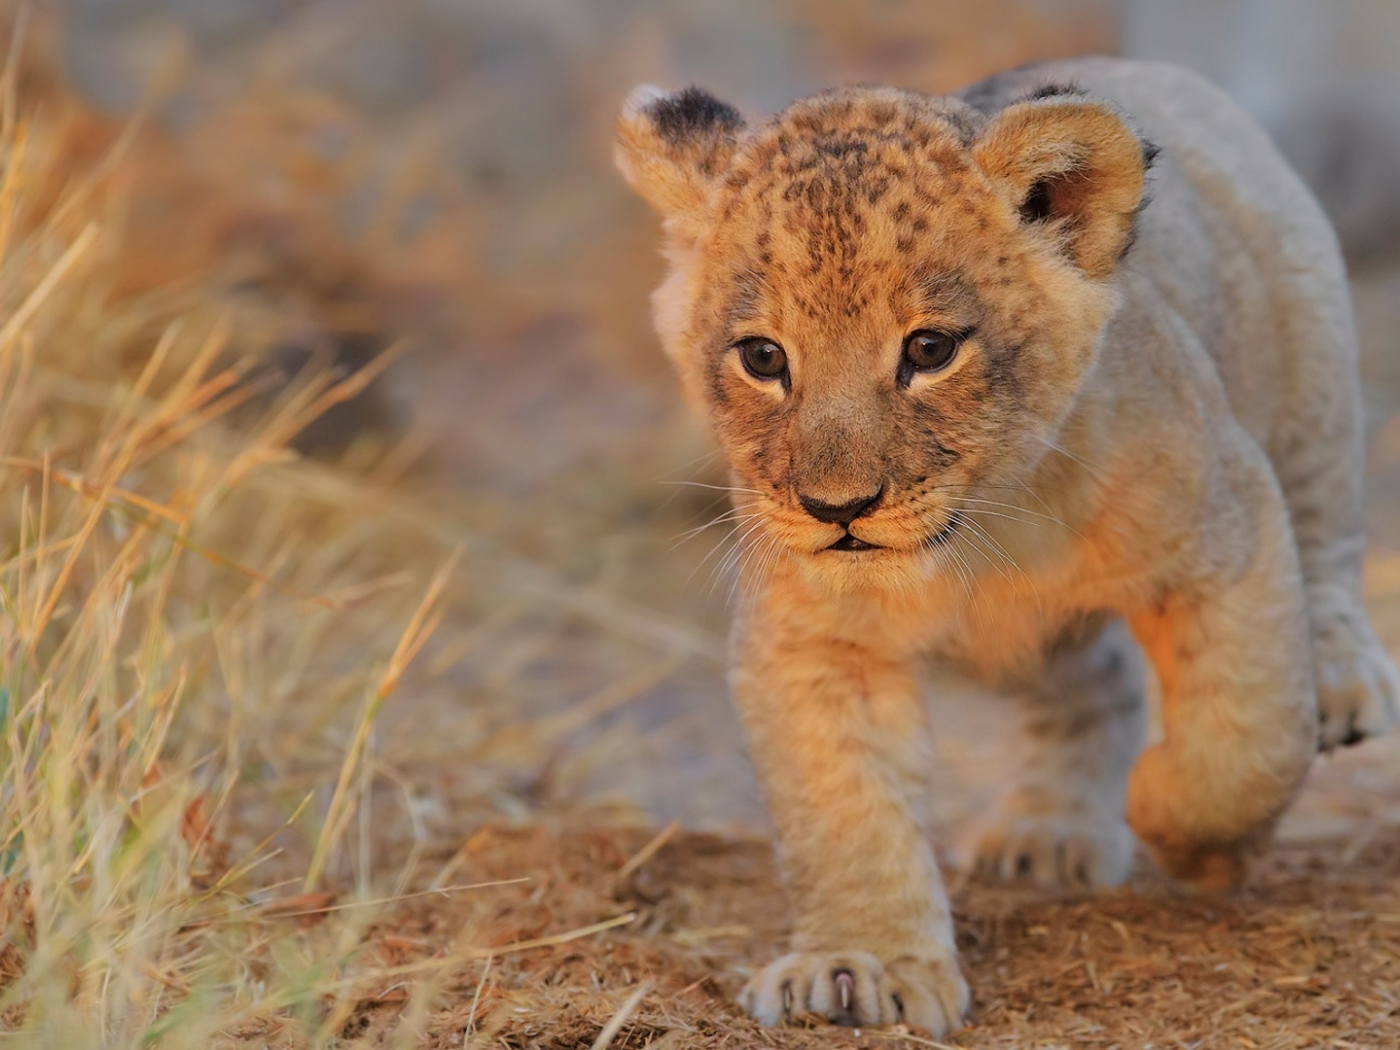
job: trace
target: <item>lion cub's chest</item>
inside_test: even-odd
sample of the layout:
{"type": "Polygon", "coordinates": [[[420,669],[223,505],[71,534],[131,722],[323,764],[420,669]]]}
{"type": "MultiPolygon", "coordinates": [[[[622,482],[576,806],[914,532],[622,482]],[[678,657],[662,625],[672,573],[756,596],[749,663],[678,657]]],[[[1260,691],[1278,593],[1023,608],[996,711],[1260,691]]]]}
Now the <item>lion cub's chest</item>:
{"type": "Polygon", "coordinates": [[[1131,541],[1134,532],[1116,515],[1088,522],[1063,535],[1018,543],[1016,535],[1005,535],[1000,545],[1006,556],[987,560],[975,575],[960,577],[955,573],[941,579],[927,593],[929,623],[937,625],[929,639],[932,652],[986,674],[1033,659],[1089,618],[1130,614],[1154,590],[1154,560],[1144,557],[1131,541]]]}

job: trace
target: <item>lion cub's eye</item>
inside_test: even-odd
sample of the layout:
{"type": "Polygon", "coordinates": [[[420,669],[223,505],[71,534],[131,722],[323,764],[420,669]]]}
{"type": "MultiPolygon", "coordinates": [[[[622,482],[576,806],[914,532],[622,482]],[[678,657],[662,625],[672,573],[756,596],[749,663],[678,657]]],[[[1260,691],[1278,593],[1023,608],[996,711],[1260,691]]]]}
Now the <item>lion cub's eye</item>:
{"type": "Polygon", "coordinates": [[[952,363],[967,333],[952,333],[926,329],[913,332],[905,339],[899,371],[899,381],[906,386],[915,372],[938,372],[952,363]]]}
{"type": "Polygon", "coordinates": [[[742,364],[749,374],[760,380],[773,380],[783,378],[787,370],[787,358],[782,348],[772,341],[761,337],[754,337],[741,340],[735,346],[739,353],[742,364]]]}

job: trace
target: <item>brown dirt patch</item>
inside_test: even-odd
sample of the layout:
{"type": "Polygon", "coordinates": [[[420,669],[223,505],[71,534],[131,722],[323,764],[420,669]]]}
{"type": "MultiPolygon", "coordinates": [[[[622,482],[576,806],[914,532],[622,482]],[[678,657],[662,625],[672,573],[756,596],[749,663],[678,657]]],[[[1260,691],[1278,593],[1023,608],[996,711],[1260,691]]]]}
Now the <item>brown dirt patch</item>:
{"type": "MultiPolygon", "coordinates": [[[[973,1023],[946,1041],[960,1047],[1379,1047],[1400,1045],[1400,831],[1390,830],[1344,864],[1336,862],[1342,846],[1280,847],[1249,890],[1229,898],[1183,898],[1144,866],[1130,888],[1093,897],[1051,898],[1026,890],[967,885],[954,895],[959,941],[975,997],[973,1023]]],[[[447,954],[463,935],[500,953],[469,963],[442,985],[443,1001],[427,1025],[429,1046],[478,1046],[562,1048],[591,1045],[635,993],[645,988],[612,1039],[612,1047],[833,1047],[936,1044],[899,1030],[857,1032],[821,1026],[765,1031],[740,1013],[731,1000],[747,969],[779,953],[785,933],[785,907],[769,845],[765,840],[679,832],[625,878],[618,875],[654,836],[646,830],[548,831],[486,828],[462,848],[454,881],[471,882],[527,875],[527,882],[444,899],[416,898],[369,936],[384,960],[404,964],[447,954]],[[594,924],[632,915],[631,920],[605,932],[563,939],[594,924]],[[509,946],[553,939],[560,942],[516,951],[509,946]]],[[[396,1028],[403,991],[390,988],[365,994],[346,1034],[396,1028]]]]}

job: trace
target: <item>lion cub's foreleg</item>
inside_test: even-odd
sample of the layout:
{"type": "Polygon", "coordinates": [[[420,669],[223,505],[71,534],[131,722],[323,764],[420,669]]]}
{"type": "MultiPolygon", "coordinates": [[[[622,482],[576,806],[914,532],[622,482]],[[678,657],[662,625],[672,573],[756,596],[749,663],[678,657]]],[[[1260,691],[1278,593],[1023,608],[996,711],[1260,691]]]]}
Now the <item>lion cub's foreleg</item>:
{"type": "Polygon", "coordinates": [[[960,848],[965,862],[985,876],[1051,887],[1102,887],[1120,884],[1129,874],[1135,844],[1124,817],[1127,776],[1143,745],[1146,729],[1145,662],[1122,620],[1097,617],[1055,642],[1042,664],[1003,687],[1013,695],[1022,716],[1020,747],[1009,782],[994,811],[973,826],[960,848]]]}
{"type": "Polygon", "coordinates": [[[1202,889],[1221,889],[1239,882],[1251,857],[1267,844],[1279,815],[1292,797],[1316,751],[1316,699],[1303,587],[1287,514],[1266,467],[1244,463],[1203,526],[1205,548],[1183,562],[1199,565],[1151,607],[1132,617],[1132,627],[1156,668],[1162,689],[1164,740],[1144,751],[1129,779],[1127,819],[1167,872],[1202,889]]]}
{"type": "Polygon", "coordinates": [[[924,708],[909,661],[848,640],[805,631],[792,622],[802,618],[800,610],[778,610],[776,615],[755,614],[739,627],[740,664],[734,679],[737,702],[778,835],[780,857],[795,915],[794,951],[767,966],[750,981],[743,994],[744,1006],[765,1025],[812,1012],[846,1025],[876,1025],[904,1021],[939,1035],[959,1025],[968,1004],[968,989],[958,969],[948,903],[924,825],[926,778],[932,760],[924,708]]]}

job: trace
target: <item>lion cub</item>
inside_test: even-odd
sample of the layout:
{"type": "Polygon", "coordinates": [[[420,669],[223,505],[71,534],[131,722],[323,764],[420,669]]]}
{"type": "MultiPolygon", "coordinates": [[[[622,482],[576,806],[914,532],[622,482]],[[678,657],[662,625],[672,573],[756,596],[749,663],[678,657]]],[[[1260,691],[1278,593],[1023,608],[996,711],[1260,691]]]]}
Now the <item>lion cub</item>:
{"type": "Polygon", "coordinates": [[[737,506],[751,516],[743,609],[734,632],[734,692],[772,813],[795,916],[793,951],[759,971],[742,994],[747,1010],[767,1025],[810,1011],[844,1024],[909,1023],[939,1035],[961,1023],[970,1002],[922,806],[932,754],[916,674],[925,653],[956,662],[1021,701],[1034,757],[1012,770],[1000,808],[969,841],[984,872],[1049,884],[1110,885],[1126,877],[1135,835],[1169,874],[1205,890],[1233,886],[1266,842],[1317,751],[1387,730],[1397,720],[1397,676],[1374,635],[1360,598],[1362,452],[1355,333],[1338,245],[1319,208],[1255,124],[1195,74],[1165,66],[1087,59],[1014,71],[947,98],[878,87],[838,90],[804,100],[755,127],[704,91],[636,90],[619,118],[616,160],[629,181],[663,216],[670,273],[654,298],[657,329],[689,396],[728,454],[737,506]],[[1143,750],[1142,652],[1161,682],[1164,739],[1143,750]]]}

